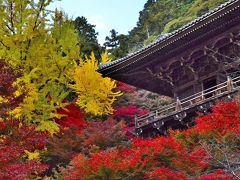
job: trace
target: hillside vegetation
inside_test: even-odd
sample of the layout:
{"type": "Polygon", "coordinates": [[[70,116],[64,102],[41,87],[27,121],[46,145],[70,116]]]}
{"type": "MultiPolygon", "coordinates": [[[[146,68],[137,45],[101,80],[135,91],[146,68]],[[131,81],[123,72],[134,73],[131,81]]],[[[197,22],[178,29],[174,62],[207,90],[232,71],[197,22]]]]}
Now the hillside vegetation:
{"type": "Polygon", "coordinates": [[[106,37],[106,41],[105,46],[111,49],[112,56],[115,59],[122,57],[156,40],[157,36],[163,34],[171,32],[177,29],[221,4],[227,1],[225,0],[164,0],[147,0],[142,11],[139,12],[139,17],[138,21],[136,25],[133,29],[129,31],[128,35],[118,35],[115,30],[110,30],[110,36],[106,37]]]}

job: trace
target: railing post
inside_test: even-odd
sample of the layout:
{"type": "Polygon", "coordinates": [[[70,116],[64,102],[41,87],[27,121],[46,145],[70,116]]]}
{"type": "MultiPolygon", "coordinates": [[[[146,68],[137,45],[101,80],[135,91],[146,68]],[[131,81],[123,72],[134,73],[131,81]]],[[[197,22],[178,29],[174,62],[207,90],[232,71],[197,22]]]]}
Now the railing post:
{"type": "Polygon", "coordinates": [[[202,101],[206,100],[205,99],[205,94],[203,89],[202,94],[202,101]]]}
{"type": "Polygon", "coordinates": [[[176,103],[175,111],[180,111],[182,109],[180,100],[177,96],[176,103]]]}
{"type": "Polygon", "coordinates": [[[230,76],[227,76],[227,90],[228,92],[232,92],[233,88],[233,84],[232,80],[230,76]]]}
{"type": "Polygon", "coordinates": [[[139,127],[138,126],[138,120],[137,115],[134,116],[135,122],[135,128],[139,127]]]}

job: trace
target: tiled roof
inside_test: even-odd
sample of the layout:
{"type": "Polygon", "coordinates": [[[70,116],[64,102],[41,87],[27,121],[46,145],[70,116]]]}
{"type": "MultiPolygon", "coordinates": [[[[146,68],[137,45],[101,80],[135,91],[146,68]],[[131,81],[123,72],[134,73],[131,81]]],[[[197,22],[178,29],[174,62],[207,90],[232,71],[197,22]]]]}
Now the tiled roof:
{"type": "Polygon", "coordinates": [[[106,64],[100,64],[99,66],[99,70],[101,71],[120,64],[125,62],[130,59],[145,52],[145,51],[149,50],[154,47],[155,47],[160,44],[171,38],[176,36],[180,33],[182,32],[190,29],[200,22],[202,22],[208,18],[212,16],[213,16],[219,12],[220,12],[226,8],[240,1],[240,0],[229,0],[229,1],[221,5],[205,14],[197,18],[189,23],[174,31],[170,33],[169,33],[159,36],[156,41],[142,48],[135,52],[131,53],[124,57],[108,63],[106,64]]]}

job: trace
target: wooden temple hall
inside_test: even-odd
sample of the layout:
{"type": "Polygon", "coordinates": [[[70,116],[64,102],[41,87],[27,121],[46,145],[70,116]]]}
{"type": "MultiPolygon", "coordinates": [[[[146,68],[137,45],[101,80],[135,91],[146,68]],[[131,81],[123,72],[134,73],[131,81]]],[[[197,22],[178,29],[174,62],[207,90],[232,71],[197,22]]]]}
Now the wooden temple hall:
{"type": "Polygon", "coordinates": [[[169,96],[175,99],[174,103],[158,109],[143,116],[135,118],[135,129],[131,132],[138,136],[144,137],[153,136],[157,134],[166,134],[168,128],[176,129],[178,128],[183,129],[194,125],[194,118],[197,112],[208,112],[211,106],[219,99],[231,99],[236,92],[240,89],[240,0],[231,0],[173,32],[160,36],[157,41],[121,59],[100,66],[99,72],[108,77],[153,92],[163,95],[169,96]]]}

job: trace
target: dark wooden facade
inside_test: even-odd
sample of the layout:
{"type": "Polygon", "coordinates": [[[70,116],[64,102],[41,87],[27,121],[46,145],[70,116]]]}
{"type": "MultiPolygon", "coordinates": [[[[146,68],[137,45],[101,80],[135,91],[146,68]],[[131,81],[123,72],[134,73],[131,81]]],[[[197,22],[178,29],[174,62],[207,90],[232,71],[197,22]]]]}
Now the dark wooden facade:
{"type": "MultiPolygon", "coordinates": [[[[194,99],[195,103],[202,104],[196,102],[211,98],[215,92],[207,93],[219,87],[218,85],[227,81],[227,76],[237,76],[233,74],[239,71],[240,67],[240,0],[231,0],[183,27],[167,35],[146,47],[126,57],[110,63],[106,65],[101,65],[99,71],[104,75],[131,85],[164,95],[172,97],[181,102],[195,94],[203,93],[202,99],[194,99]]],[[[181,108],[189,107],[191,104],[181,104],[181,108]]],[[[170,118],[168,127],[173,127],[170,118]]],[[[195,109],[188,113],[194,115],[195,109]]],[[[159,119],[155,121],[160,123],[161,118],[159,119]]],[[[174,109],[180,112],[181,109],[174,109]]],[[[146,123],[143,128],[147,128],[146,123]]],[[[199,106],[192,106],[196,108],[199,106]]]]}

